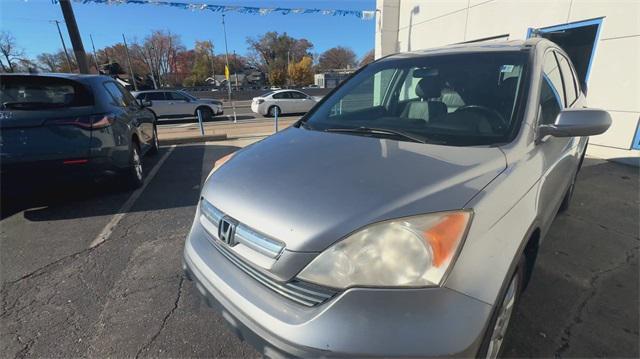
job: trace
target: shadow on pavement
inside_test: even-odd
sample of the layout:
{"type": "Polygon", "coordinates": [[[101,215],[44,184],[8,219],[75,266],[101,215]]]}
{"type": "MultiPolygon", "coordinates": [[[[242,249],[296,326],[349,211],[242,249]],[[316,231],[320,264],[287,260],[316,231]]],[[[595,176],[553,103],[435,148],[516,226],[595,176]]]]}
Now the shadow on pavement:
{"type": "Polygon", "coordinates": [[[530,284],[522,296],[510,325],[505,341],[504,357],[638,357],[638,304],[639,299],[638,264],[638,248],[640,239],[637,221],[640,215],[638,198],[639,188],[637,168],[595,159],[586,158],[578,179],[574,197],[568,211],[558,215],[542,243],[530,284]]]}
{"type": "MultiPolygon", "coordinates": [[[[46,183],[46,186],[39,186],[5,189],[9,191],[22,193],[18,196],[6,196],[2,199],[1,214],[2,219],[22,211],[28,221],[53,221],[116,214],[131,192],[123,189],[118,180],[110,178],[101,178],[96,180],[84,180],[76,182],[54,183],[46,183]]],[[[131,211],[155,210],[194,205],[197,201],[201,181],[213,166],[215,160],[239,148],[230,146],[193,145],[176,147],[152,181],[160,184],[166,189],[164,195],[142,203],[136,203],[131,211]],[[211,152],[212,162],[204,163],[205,150],[211,152]],[[182,195],[189,191],[197,192],[195,196],[182,195]]],[[[167,150],[165,147],[158,156],[145,158],[145,172],[148,173],[167,150]]]]}

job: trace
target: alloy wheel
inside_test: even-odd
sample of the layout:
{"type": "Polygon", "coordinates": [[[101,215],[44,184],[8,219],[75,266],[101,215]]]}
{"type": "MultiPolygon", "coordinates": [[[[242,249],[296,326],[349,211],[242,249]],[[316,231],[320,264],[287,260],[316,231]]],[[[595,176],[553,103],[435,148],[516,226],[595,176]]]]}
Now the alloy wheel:
{"type": "Polygon", "coordinates": [[[506,294],[500,306],[497,319],[493,329],[488,349],[486,358],[497,358],[500,352],[504,339],[514,308],[518,286],[518,276],[516,273],[513,277],[510,283],[506,294]]]}
{"type": "Polygon", "coordinates": [[[132,158],[132,162],[134,171],[137,178],[137,179],[141,181],[143,177],[143,170],[139,152],[136,146],[133,149],[132,158]]]}

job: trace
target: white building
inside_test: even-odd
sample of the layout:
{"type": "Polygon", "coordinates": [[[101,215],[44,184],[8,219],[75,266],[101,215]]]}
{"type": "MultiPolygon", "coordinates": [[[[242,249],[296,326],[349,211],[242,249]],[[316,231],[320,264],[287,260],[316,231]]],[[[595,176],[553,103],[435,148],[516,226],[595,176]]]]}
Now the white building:
{"type": "Polygon", "coordinates": [[[377,0],[376,39],[375,48],[376,58],[398,52],[412,51],[465,42],[523,39],[533,36],[547,37],[562,46],[572,59],[579,74],[587,84],[589,106],[607,109],[612,116],[613,124],[605,134],[592,137],[590,141],[589,154],[604,158],[616,158],[623,161],[637,164],[640,157],[640,7],[640,0],[529,0],[525,1],[507,0],[377,0]]]}

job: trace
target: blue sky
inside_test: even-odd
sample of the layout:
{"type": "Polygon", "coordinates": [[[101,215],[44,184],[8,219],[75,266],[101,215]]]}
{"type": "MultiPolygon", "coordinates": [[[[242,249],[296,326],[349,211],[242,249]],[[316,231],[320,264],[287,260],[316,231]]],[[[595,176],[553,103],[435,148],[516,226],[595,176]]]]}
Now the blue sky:
{"type": "MultiPolygon", "coordinates": [[[[225,51],[220,14],[209,11],[191,11],[162,6],[85,4],[73,2],[73,7],[86,51],[92,51],[88,34],[92,34],[97,49],[122,41],[122,33],[126,34],[128,42],[137,38],[141,40],[153,30],[164,29],[180,35],[185,46],[191,48],[196,40],[212,40],[217,54],[225,51]]],[[[283,15],[273,14],[262,16],[228,12],[226,17],[229,51],[243,54],[247,51],[246,36],[256,36],[269,31],[286,32],[295,38],[307,38],[315,45],[314,52],[318,53],[337,45],[351,47],[359,57],[374,47],[375,20],[366,21],[353,17],[335,17],[316,14],[310,15],[283,15]]],[[[29,57],[33,57],[42,52],[54,52],[62,48],[56,28],[50,20],[63,20],[59,4],[52,4],[51,0],[0,0],[0,30],[11,32],[29,57]]],[[[176,2],[197,3],[206,3],[218,5],[239,5],[263,7],[312,8],[354,10],[375,10],[375,0],[268,0],[256,1],[206,0],[172,0],[176,2]]],[[[63,33],[68,48],[70,43],[64,26],[63,33]]]]}

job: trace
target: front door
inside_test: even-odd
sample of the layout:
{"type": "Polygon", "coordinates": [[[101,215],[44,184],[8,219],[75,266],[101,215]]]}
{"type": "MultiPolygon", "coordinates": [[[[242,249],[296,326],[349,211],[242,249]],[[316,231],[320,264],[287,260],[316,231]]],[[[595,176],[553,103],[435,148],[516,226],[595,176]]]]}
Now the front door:
{"type": "MultiPolygon", "coordinates": [[[[542,160],[542,166],[543,174],[541,179],[538,206],[543,227],[546,231],[551,223],[557,211],[566,192],[573,180],[579,159],[579,145],[580,138],[572,137],[559,137],[547,136],[538,140],[536,149],[542,160]]],[[[554,125],[557,115],[564,109],[581,105],[576,97],[574,75],[562,54],[552,50],[548,50],[544,58],[539,104],[538,125],[554,125]]]]}
{"type": "Polygon", "coordinates": [[[189,99],[185,96],[177,92],[166,92],[165,94],[167,97],[170,115],[175,115],[194,116],[195,110],[189,99]]]}

